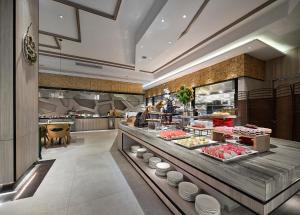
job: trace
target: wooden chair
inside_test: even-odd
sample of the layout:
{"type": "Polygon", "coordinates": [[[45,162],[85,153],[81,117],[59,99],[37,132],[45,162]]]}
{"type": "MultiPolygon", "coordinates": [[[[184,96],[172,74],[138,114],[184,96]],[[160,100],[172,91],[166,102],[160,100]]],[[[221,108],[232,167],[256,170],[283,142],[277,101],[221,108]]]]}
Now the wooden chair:
{"type": "Polygon", "coordinates": [[[54,143],[54,140],[59,140],[59,142],[64,144],[65,146],[70,143],[70,128],[69,124],[50,124],[52,125],[47,125],[47,135],[48,139],[47,146],[54,143]]]}

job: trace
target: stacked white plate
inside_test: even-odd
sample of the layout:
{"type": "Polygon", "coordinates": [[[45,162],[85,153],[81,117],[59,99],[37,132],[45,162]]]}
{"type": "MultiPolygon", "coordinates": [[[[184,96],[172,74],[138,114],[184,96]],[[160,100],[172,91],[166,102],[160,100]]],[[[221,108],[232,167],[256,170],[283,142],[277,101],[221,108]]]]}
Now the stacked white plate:
{"type": "Polygon", "coordinates": [[[181,172],[175,171],[171,171],[167,172],[167,182],[170,186],[177,187],[179,183],[183,181],[183,174],[181,172]]]}
{"type": "Polygon", "coordinates": [[[136,154],[137,152],[137,157],[142,158],[143,158],[143,154],[147,152],[147,149],[145,148],[138,148],[136,154]]]}
{"type": "Polygon", "coordinates": [[[146,163],[148,163],[150,158],[154,156],[152,153],[144,153],[143,156],[143,161],[146,163]]]}
{"type": "Polygon", "coordinates": [[[156,157],[153,157],[149,158],[149,167],[153,169],[156,169],[156,164],[160,162],[161,162],[161,158],[156,157]]]}
{"type": "Polygon", "coordinates": [[[179,182],[178,188],[179,196],[183,199],[187,201],[195,201],[195,198],[198,193],[199,193],[199,189],[195,184],[188,182],[181,182],[180,184],[179,182]]]}
{"type": "Polygon", "coordinates": [[[221,213],[221,206],[217,199],[216,199],[213,197],[205,194],[201,194],[197,196],[195,202],[195,208],[198,214],[201,215],[220,215],[221,213]]]}
{"type": "Polygon", "coordinates": [[[136,153],[137,151],[138,148],[139,150],[140,146],[138,145],[132,145],[131,147],[131,151],[132,153],[136,153]]]}
{"type": "Polygon", "coordinates": [[[166,176],[167,172],[170,171],[171,167],[171,165],[169,163],[165,162],[161,162],[156,164],[156,169],[155,174],[159,176],[163,176],[162,177],[166,176]]]}

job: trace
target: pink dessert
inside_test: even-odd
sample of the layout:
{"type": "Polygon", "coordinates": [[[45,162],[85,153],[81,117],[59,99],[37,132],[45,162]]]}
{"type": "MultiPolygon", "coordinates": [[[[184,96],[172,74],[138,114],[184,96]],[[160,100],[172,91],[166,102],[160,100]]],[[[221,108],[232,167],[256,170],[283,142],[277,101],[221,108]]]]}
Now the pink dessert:
{"type": "Polygon", "coordinates": [[[168,130],[166,131],[160,131],[160,136],[167,139],[171,139],[175,138],[184,137],[186,136],[186,132],[185,132],[181,130],[168,130]]]}
{"type": "Polygon", "coordinates": [[[233,132],[233,127],[219,126],[220,127],[215,127],[214,130],[218,132],[231,135],[233,132]]]}
{"type": "Polygon", "coordinates": [[[231,144],[223,144],[221,145],[204,147],[201,149],[203,153],[208,154],[217,158],[225,159],[229,159],[238,156],[243,155],[249,153],[249,149],[246,148],[242,146],[231,144]]]}

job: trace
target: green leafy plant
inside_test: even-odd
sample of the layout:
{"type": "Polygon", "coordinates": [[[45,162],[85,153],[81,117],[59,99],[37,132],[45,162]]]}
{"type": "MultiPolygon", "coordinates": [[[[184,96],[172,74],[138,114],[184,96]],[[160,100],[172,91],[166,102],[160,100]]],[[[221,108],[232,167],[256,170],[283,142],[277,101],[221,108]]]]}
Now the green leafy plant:
{"type": "Polygon", "coordinates": [[[185,106],[192,100],[193,96],[193,90],[184,86],[181,86],[179,90],[178,92],[177,90],[176,96],[181,103],[185,106]]]}

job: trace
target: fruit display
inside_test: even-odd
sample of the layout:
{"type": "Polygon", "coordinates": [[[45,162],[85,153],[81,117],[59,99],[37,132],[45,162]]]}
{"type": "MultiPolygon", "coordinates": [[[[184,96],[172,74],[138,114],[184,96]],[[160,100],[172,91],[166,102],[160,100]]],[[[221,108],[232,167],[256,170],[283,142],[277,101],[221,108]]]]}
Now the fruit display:
{"type": "Polygon", "coordinates": [[[214,141],[210,140],[205,137],[197,136],[198,137],[192,136],[194,137],[186,138],[187,139],[174,140],[173,142],[181,146],[191,149],[191,148],[195,148],[216,143],[216,141],[214,141]]]}
{"type": "Polygon", "coordinates": [[[231,144],[220,144],[222,145],[209,146],[201,148],[200,151],[201,152],[206,155],[208,155],[217,159],[224,161],[234,160],[234,159],[246,156],[250,154],[253,154],[257,152],[258,151],[254,151],[247,147],[239,145],[231,144]]]}
{"type": "Polygon", "coordinates": [[[159,136],[164,139],[170,140],[173,139],[177,139],[184,138],[188,136],[187,133],[181,130],[167,130],[165,131],[160,131],[159,136]]]}

